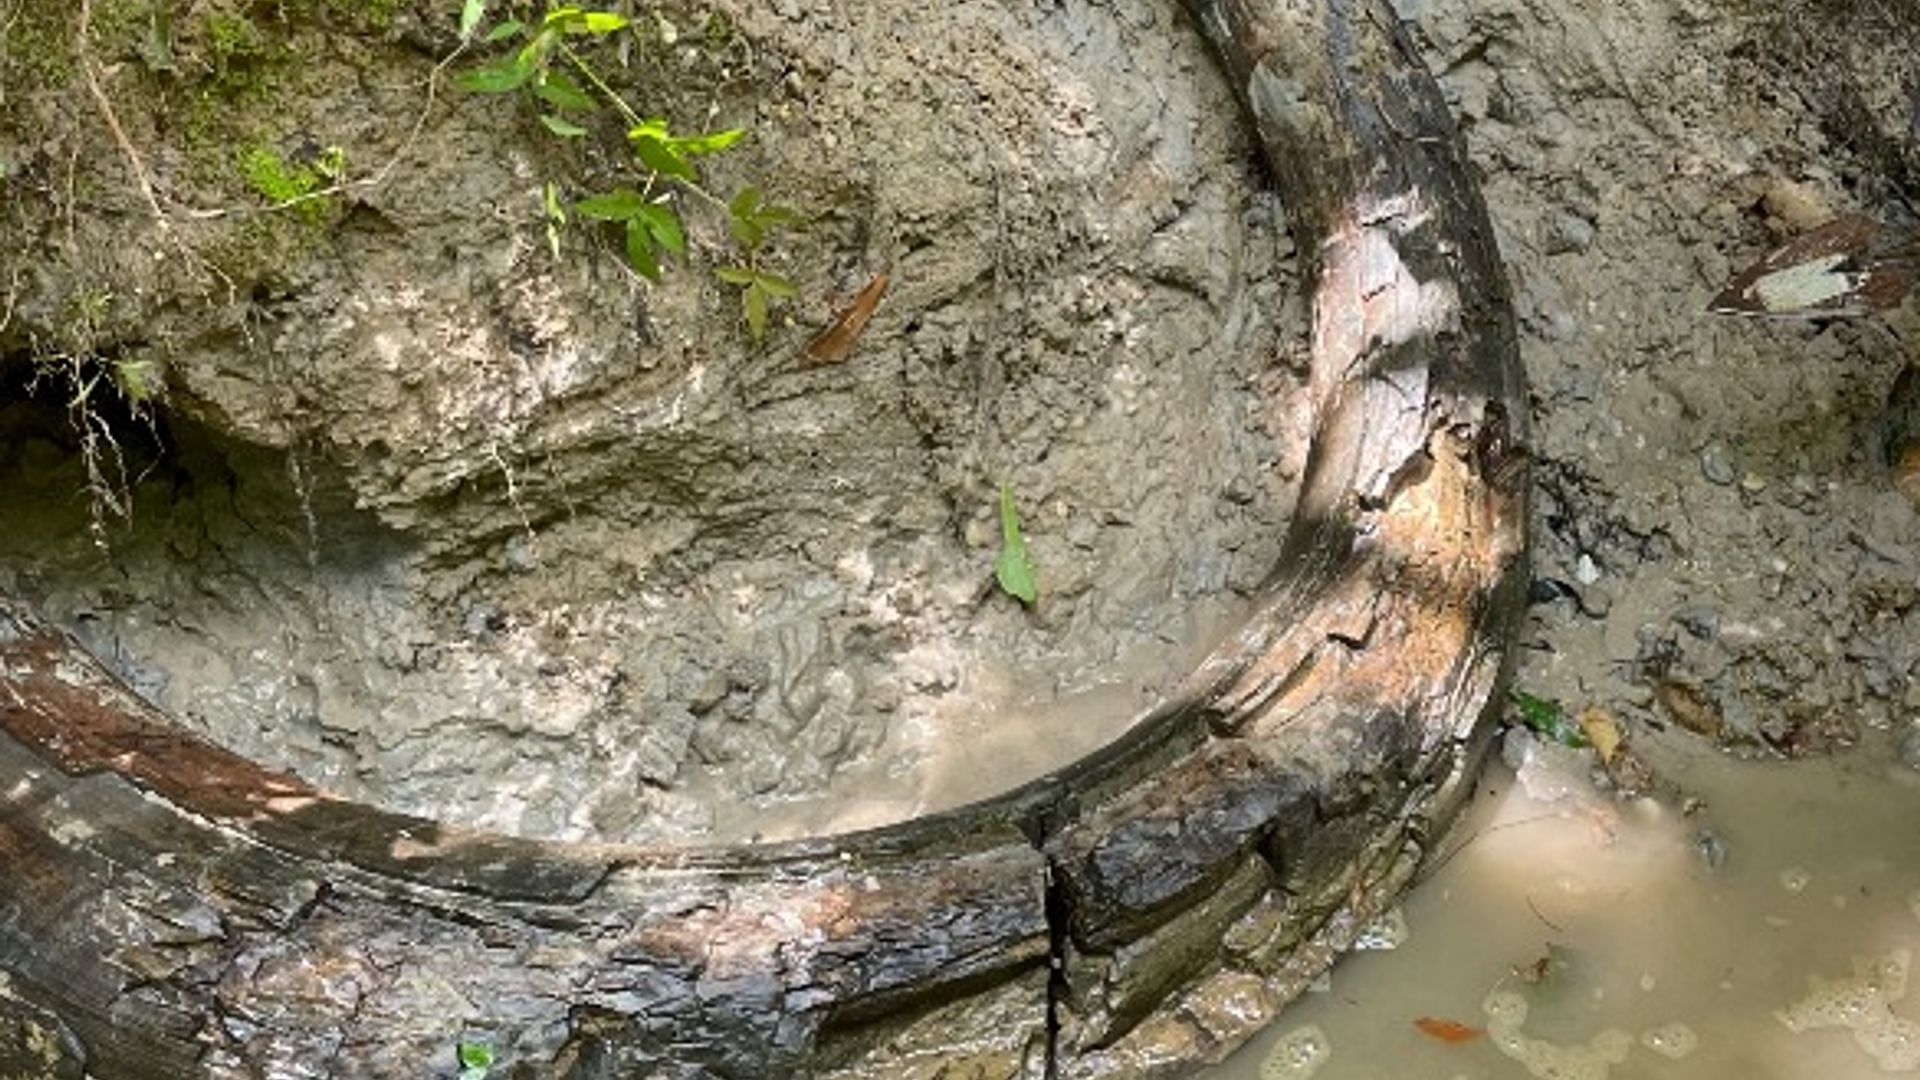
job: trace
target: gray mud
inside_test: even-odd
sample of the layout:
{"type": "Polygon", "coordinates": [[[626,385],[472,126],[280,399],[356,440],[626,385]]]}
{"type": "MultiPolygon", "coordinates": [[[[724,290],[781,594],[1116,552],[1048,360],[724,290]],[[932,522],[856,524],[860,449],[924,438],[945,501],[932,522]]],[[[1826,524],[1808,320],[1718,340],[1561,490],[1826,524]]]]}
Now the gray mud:
{"type": "MultiPolygon", "coordinates": [[[[7,225],[36,239],[7,270],[12,327],[0,326],[16,386],[89,289],[88,349],[142,349],[163,367],[169,396],[156,429],[120,422],[132,511],[92,542],[86,481],[54,376],[0,409],[0,499],[10,517],[0,588],[31,599],[110,659],[142,693],[224,744],[357,799],[532,836],[716,842],[876,824],[988,794],[1098,747],[1209,645],[1274,562],[1303,452],[1286,246],[1228,89],[1172,6],[787,2],[659,12],[625,77],[687,124],[750,124],[752,141],[710,167],[716,191],[751,177],[815,219],[774,254],[803,290],[758,349],[737,326],[736,299],[693,266],[650,288],[622,269],[602,237],[575,229],[556,263],[541,232],[540,186],[552,176],[592,189],[602,162],[554,158],[537,126],[503,102],[446,91],[413,145],[403,143],[446,29],[405,8],[370,51],[335,50],[254,137],[342,146],[366,167],[403,153],[391,175],[228,294],[193,277],[153,233],[151,259],[109,235],[141,207],[90,116],[50,90],[27,102],[57,135],[44,154],[0,145],[48,180],[7,225]],[[1016,492],[1043,590],[1031,613],[992,587],[998,483],[1016,492]],[[800,348],[877,271],[894,285],[848,362],[809,368],[800,348]],[[60,226],[60,153],[85,161],[104,212],[60,226]]],[[[108,83],[178,220],[227,225],[161,121],[142,111],[137,64],[108,83]]]]}
{"type": "Polygon", "coordinates": [[[1635,725],[1681,724],[1758,753],[1816,753],[1851,743],[1862,726],[1904,728],[1920,720],[1919,514],[1890,484],[1880,442],[1880,408],[1901,366],[1920,357],[1920,304],[1875,320],[1746,320],[1705,314],[1708,302],[1733,275],[1786,237],[1849,210],[1911,228],[1920,164],[1920,9],[1874,1],[1726,4],[1673,0],[1597,5],[1501,0],[1422,0],[1402,6],[1429,42],[1429,57],[1465,128],[1513,280],[1536,416],[1535,575],[1544,581],[1518,683],[1575,711],[1596,705],[1635,725]]]}

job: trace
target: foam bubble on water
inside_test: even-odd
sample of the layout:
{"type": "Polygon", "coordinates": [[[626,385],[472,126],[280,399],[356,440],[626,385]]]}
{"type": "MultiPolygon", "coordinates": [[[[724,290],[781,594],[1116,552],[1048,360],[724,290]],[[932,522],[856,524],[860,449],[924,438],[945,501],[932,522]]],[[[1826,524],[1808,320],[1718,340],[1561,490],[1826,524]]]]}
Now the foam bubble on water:
{"type": "Polygon", "coordinates": [[[1507,1057],[1522,1064],[1536,1080],[1607,1080],[1611,1067],[1625,1061],[1634,1041],[1632,1034],[1617,1028],[1603,1029],[1584,1044],[1563,1045],[1527,1036],[1522,1029],[1528,1010],[1526,999],[1514,991],[1496,990],[1483,1001],[1482,1009],[1488,1019],[1487,1028],[1492,1043],[1507,1057]]]}
{"type": "Polygon", "coordinates": [[[1817,1028],[1839,1027],[1851,1031],[1857,1044],[1887,1073],[1920,1070],[1920,1026],[1895,1014],[1891,1006],[1905,996],[1912,957],[1910,950],[1901,947],[1882,957],[1855,959],[1853,977],[1828,980],[1817,976],[1809,976],[1810,992],[1791,1007],[1774,1014],[1794,1034],[1817,1028]]]}
{"type": "Polygon", "coordinates": [[[1805,890],[1811,882],[1811,874],[1805,869],[1798,866],[1791,866],[1782,870],[1779,875],[1779,880],[1783,889],[1790,893],[1799,893],[1805,890]]]}
{"type": "Polygon", "coordinates": [[[1262,1080],[1305,1080],[1319,1070],[1331,1056],[1331,1044],[1319,1025],[1308,1024],[1292,1031],[1282,1037],[1262,1063],[1260,1073],[1262,1080]]]}
{"type": "Polygon", "coordinates": [[[1645,1030],[1641,1036],[1642,1044],[1662,1056],[1675,1060],[1685,1058],[1696,1050],[1699,1042],[1697,1034],[1686,1024],[1677,1021],[1645,1030]]]}

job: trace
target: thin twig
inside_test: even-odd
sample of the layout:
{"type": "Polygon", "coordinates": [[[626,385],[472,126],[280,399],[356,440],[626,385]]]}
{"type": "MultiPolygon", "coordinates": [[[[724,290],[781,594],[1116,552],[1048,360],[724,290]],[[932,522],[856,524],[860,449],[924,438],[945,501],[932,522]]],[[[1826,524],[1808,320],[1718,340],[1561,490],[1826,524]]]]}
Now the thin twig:
{"type": "Polygon", "coordinates": [[[12,272],[4,299],[4,307],[0,307],[0,335],[4,335],[5,331],[12,323],[17,306],[19,285],[23,270],[17,265],[12,272]]]}
{"type": "Polygon", "coordinates": [[[1525,896],[1525,901],[1529,909],[1539,921],[1557,933],[1565,933],[1564,928],[1547,918],[1534,903],[1532,896],[1529,894],[1525,896]]]}
{"type": "Polygon", "coordinates": [[[643,123],[641,117],[616,93],[605,83],[595,70],[568,45],[561,43],[560,50],[573,66],[579,71],[619,110],[630,126],[637,127],[643,123]]]}
{"type": "MultiPolygon", "coordinates": [[[[0,56],[7,55],[14,25],[21,18],[20,5],[16,3],[9,3],[6,8],[6,18],[0,22],[0,56]]],[[[4,106],[7,100],[6,85],[4,81],[0,81],[0,106],[4,106]]]]}
{"type": "Polygon", "coordinates": [[[1490,825],[1476,830],[1438,858],[1424,866],[1416,876],[1415,883],[1424,882],[1438,873],[1469,846],[1491,834],[1509,829],[1558,819],[1562,815],[1552,814],[1541,814],[1533,817],[1490,825]]]}
{"type": "Polygon", "coordinates": [[[75,56],[88,88],[105,123],[124,156],[157,225],[164,233],[171,228],[170,222],[159,201],[143,160],[125,133],[98,78],[91,54],[90,37],[91,0],[80,0],[74,48],[75,56]]]}

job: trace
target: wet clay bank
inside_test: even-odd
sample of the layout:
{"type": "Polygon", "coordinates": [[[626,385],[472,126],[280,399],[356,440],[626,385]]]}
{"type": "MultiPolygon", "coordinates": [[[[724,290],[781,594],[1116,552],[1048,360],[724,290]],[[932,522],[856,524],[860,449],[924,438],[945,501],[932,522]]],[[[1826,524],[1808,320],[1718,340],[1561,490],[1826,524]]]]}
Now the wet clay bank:
{"type": "Polygon", "coordinates": [[[1535,614],[1517,685],[1570,708],[1597,706],[1636,724],[1682,724],[1761,754],[1819,752],[1853,741],[1863,726],[1905,731],[1920,718],[1920,515],[1889,483],[1882,441],[1881,406],[1903,365],[1920,359],[1920,307],[1910,301],[1881,319],[1808,322],[1707,316],[1705,306],[1733,275],[1768,249],[1836,213],[1856,212],[1911,228],[1920,175],[1920,8],[1885,2],[1716,4],[1671,2],[1589,5],[1489,0],[1423,0],[1402,5],[1461,121],[1512,279],[1536,421],[1535,614]]]}
{"type": "MultiPolygon", "coordinates": [[[[0,146],[17,169],[9,230],[35,239],[7,258],[9,379],[25,388],[35,355],[80,350],[152,361],[167,387],[160,425],[117,424],[132,486],[128,521],[109,520],[99,551],[59,369],[5,407],[0,489],[11,518],[0,584],[74,630],[146,697],[234,748],[353,798],[528,836],[727,840],[874,825],[988,794],[1099,746],[1193,664],[1275,562],[1304,448],[1304,413],[1278,326],[1289,322],[1283,240],[1230,91],[1175,8],[884,3],[664,8],[647,19],[623,87],[698,124],[749,126],[753,139],[708,168],[716,191],[751,177],[813,218],[773,253],[803,292],[756,349],[736,322],[737,297],[694,266],[644,287],[592,229],[570,230],[556,262],[540,232],[542,183],[605,184],[605,162],[563,156],[524,109],[443,86],[414,143],[405,145],[434,58],[452,49],[444,13],[421,4],[301,75],[259,59],[258,79],[295,82],[270,113],[238,95],[236,144],[339,146],[368,173],[399,155],[386,182],[325,204],[321,225],[248,210],[249,193],[196,184],[189,110],[139,93],[189,76],[150,70],[103,30],[121,116],[205,267],[153,234],[137,260],[117,232],[146,215],[98,121],[51,91],[12,98],[24,143],[0,146]],[[998,483],[1016,493],[1044,595],[1031,613],[991,587],[998,483]],[[878,271],[894,285],[849,361],[808,367],[800,346],[878,271]]],[[[256,12],[259,32],[314,46],[320,29],[256,12]]]]}

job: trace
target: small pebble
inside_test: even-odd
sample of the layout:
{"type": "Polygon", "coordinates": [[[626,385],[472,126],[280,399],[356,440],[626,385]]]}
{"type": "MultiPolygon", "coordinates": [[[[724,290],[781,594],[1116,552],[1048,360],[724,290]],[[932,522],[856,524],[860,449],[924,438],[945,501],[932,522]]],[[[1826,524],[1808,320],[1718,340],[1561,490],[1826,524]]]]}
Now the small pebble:
{"type": "Polygon", "coordinates": [[[1563,211],[1551,215],[1545,223],[1543,230],[1544,249],[1548,255],[1585,252],[1592,244],[1595,233],[1594,226],[1584,218],[1576,214],[1563,211]]]}
{"type": "Polygon", "coordinates": [[[1737,480],[1737,473],[1728,457],[1725,447],[1715,441],[1707,445],[1700,454],[1702,472],[1706,479],[1715,485],[1724,486],[1732,485],[1737,480]]]}
{"type": "Polygon", "coordinates": [[[1582,585],[1591,585],[1601,577],[1602,571],[1597,563],[1590,554],[1583,552],[1579,555],[1573,574],[1582,585]]]}

